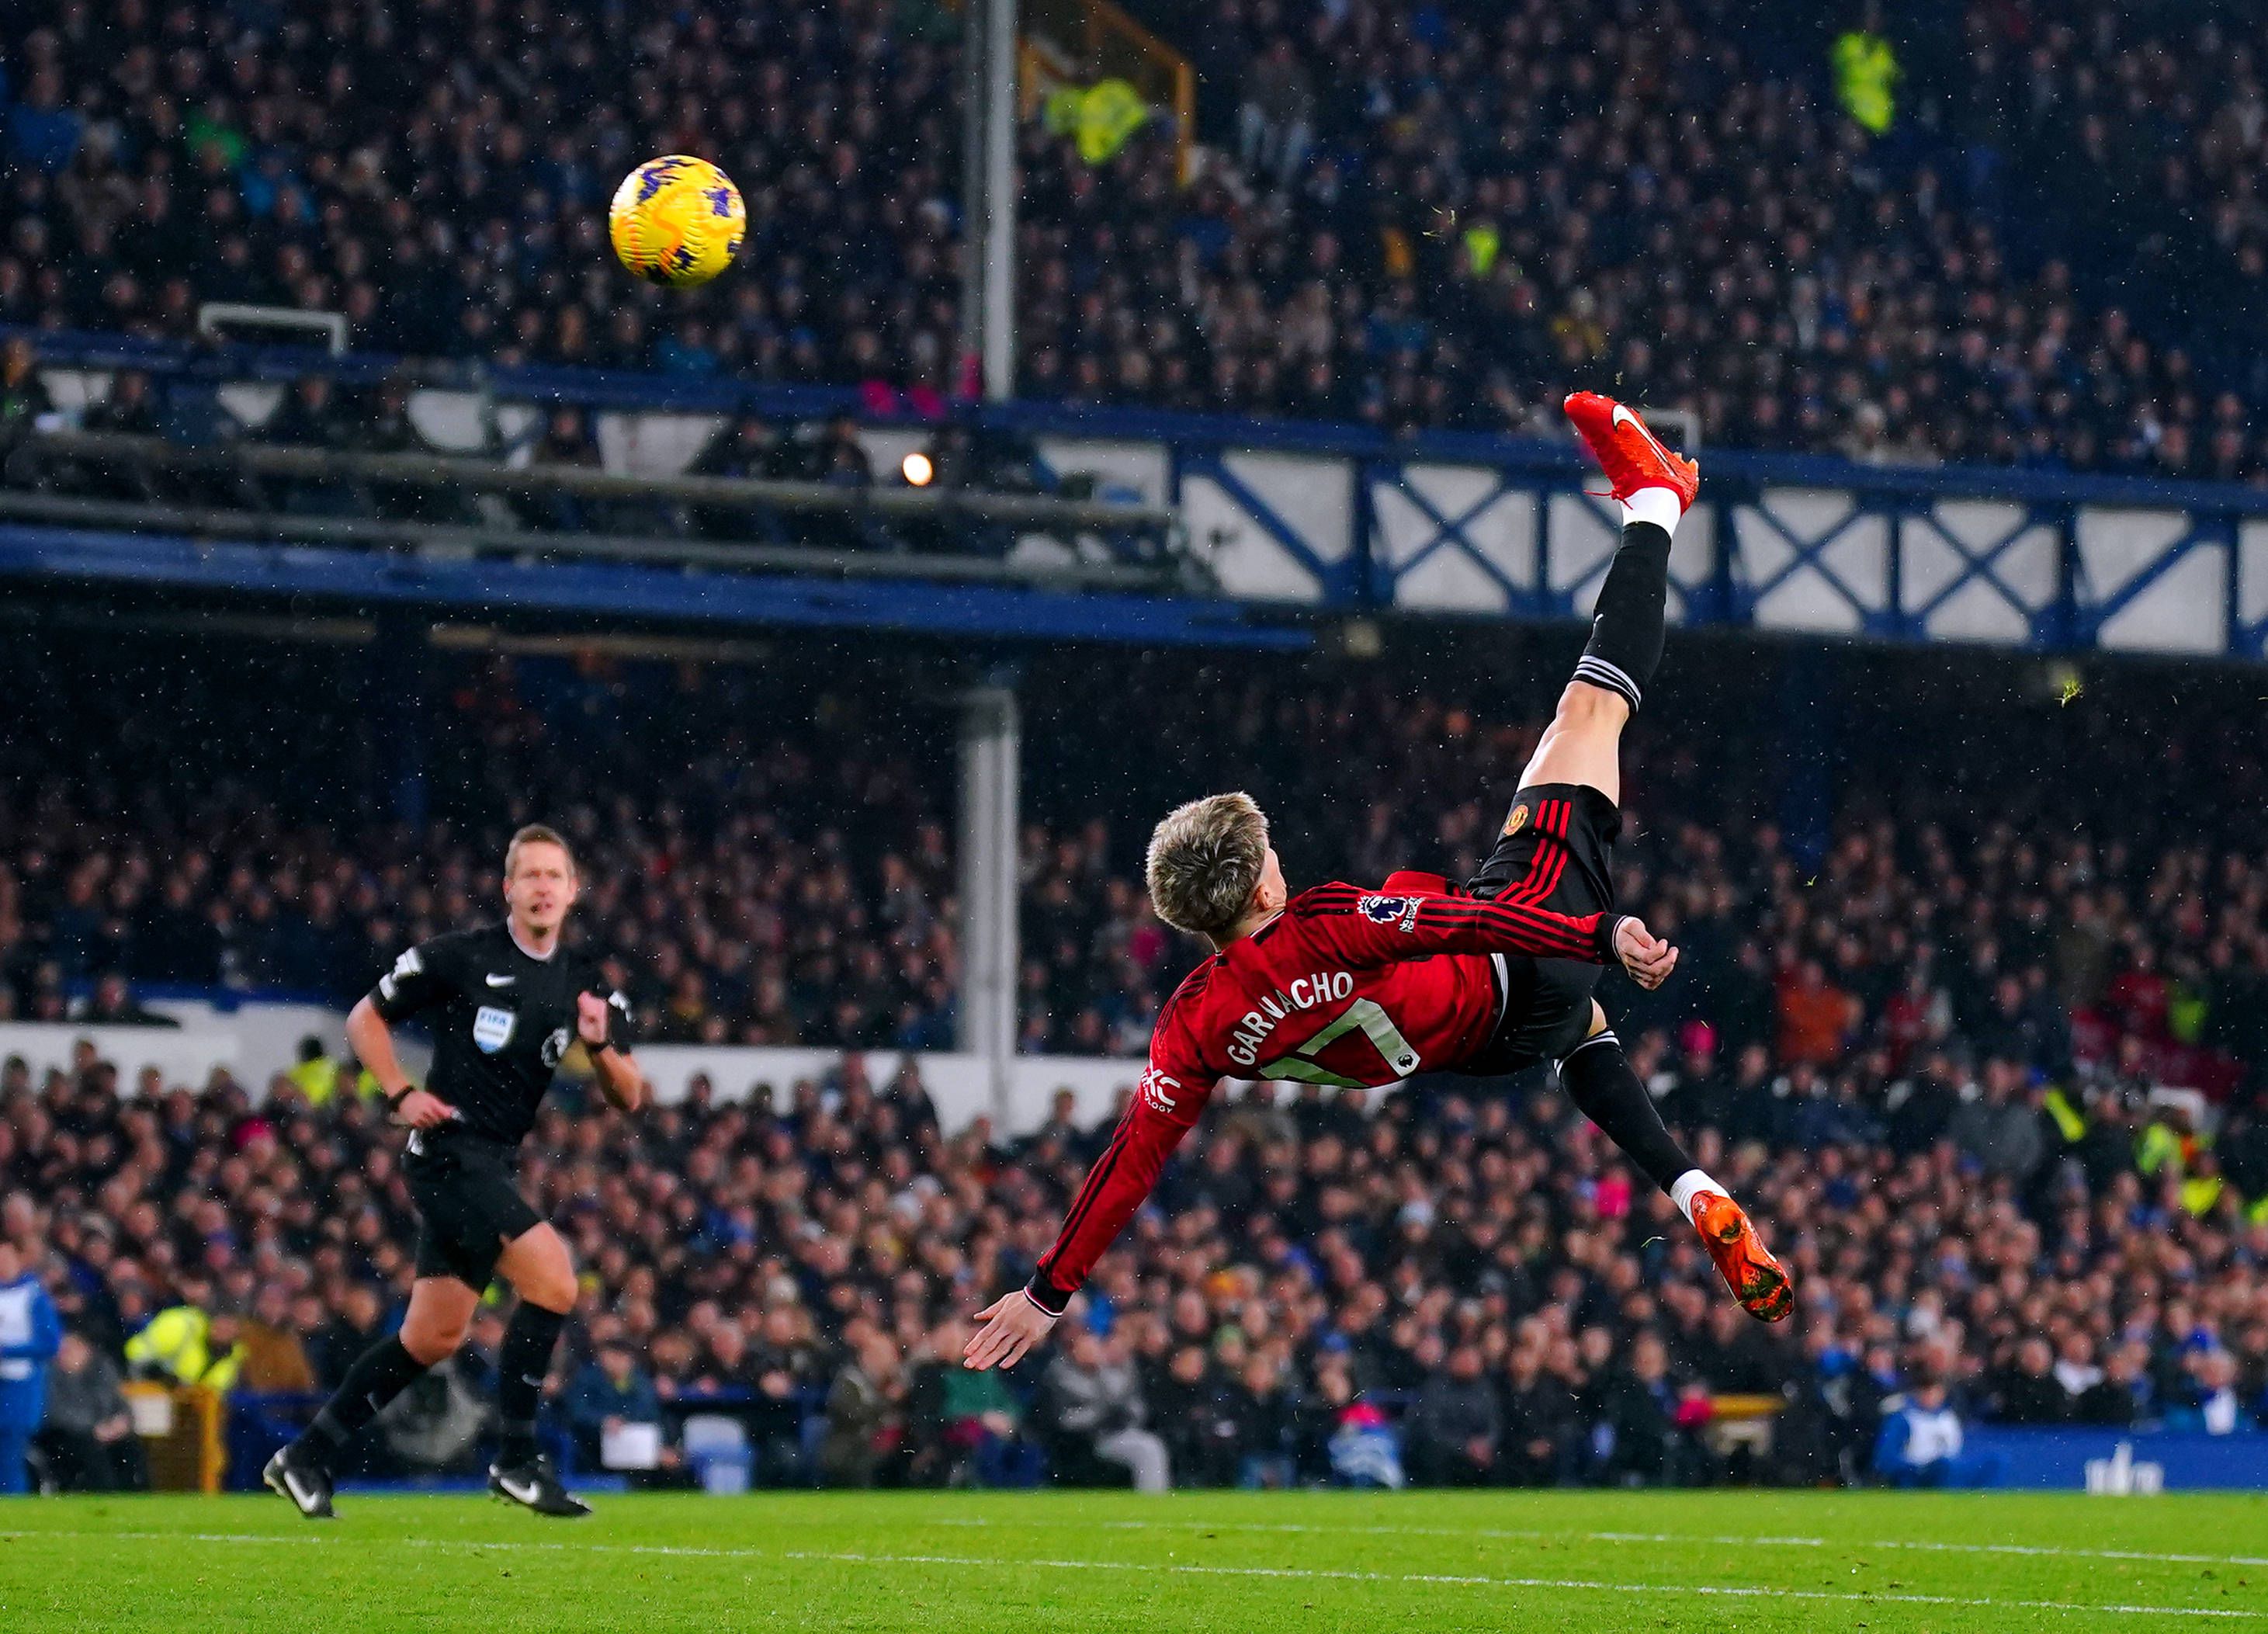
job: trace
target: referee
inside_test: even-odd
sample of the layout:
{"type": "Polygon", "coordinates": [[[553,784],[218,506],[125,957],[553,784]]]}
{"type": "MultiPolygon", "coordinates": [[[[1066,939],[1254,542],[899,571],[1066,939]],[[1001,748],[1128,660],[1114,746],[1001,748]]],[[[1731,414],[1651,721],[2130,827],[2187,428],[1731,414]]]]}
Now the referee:
{"type": "Polygon", "coordinates": [[[498,1272],[519,1293],[497,1365],[502,1444],[488,1483],[493,1493],[548,1516],[586,1515],[588,1506],[566,1491],[534,1441],[538,1405],[559,1335],[578,1292],[574,1269],[562,1238],[518,1193],[512,1172],[516,1151],[570,1046],[583,1043],[608,1100],[625,1112],[642,1105],[644,1084],[629,1049],[630,1007],[592,961],[561,947],[562,925],[579,890],[574,860],[563,838],[550,828],[531,825],[515,834],[504,856],[505,922],[438,938],[408,951],[350,1014],[345,1032],[356,1055],[375,1076],[399,1121],[411,1128],[402,1169],[422,1221],[413,1291],[401,1329],[359,1357],[306,1432],[269,1461],[262,1478],[308,1518],[332,1517],[333,1465],[353,1439],[398,1394],[459,1348],[484,1291],[498,1272]],[[428,1087],[412,1086],[395,1055],[392,1027],[422,1012],[429,1015],[436,1048],[428,1087]]]}

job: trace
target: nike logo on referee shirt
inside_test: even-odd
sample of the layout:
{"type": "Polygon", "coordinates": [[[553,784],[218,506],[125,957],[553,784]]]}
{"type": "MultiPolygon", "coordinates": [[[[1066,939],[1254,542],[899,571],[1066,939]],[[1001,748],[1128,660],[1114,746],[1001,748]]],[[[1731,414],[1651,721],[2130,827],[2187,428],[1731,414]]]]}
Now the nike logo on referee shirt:
{"type": "Polygon", "coordinates": [[[488,985],[493,988],[499,988],[512,985],[516,983],[516,975],[490,974],[485,976],[485,980],[488,985]]]}

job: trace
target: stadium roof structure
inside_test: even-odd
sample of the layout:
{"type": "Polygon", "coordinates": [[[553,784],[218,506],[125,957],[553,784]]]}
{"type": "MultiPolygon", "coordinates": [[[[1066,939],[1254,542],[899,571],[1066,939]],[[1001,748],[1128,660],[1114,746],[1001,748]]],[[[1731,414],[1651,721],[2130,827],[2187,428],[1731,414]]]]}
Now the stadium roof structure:
{"type": "MultiPolygon", "coordinates": [[[[405,526],[317,528],[267,519],[74,511],[18,483],[0,493],[0,575],[172,585],[220,592],[622,614],[663,621],[897,629],[1007,638],[1294,647],[1309,644],[1317,616],[1407,613],[1551,622],[1582,618],[1616,542],[1613,510],[1586,492],[1587,469],[1572,445],[1455,432],[1395,438],[1362,427],[1012,403],[954,406],[946,422],[1027,442],[1042,486],[1002,528],[1055,519],[1085,534],[1085,553],[1022,569],[998,537],[967,552],[825,559],[736,550],[729,561],[679,540],[463,539],[405,526]]],[[[1702,503],[1678,534],[1671,616],[1688,625],[1889,641],[1981,643],[2036,651],[2139,651],[2257,660],[2268,656],[2268,491],[2224,485],[1971,467],[1889,468],[1825,458],[1709,450],[1702,503]]],[[[399,379],[434,405],[437,422],[504,404],[531,422],[547,407],[578,406],[597,416],[608,473],[446,465],[444,475],[480,488],[581,483],[689,501],[679,474],[733,416],[784,422],[850,416],[878,451],[912,450],[941,427],[937,420],[874,412],[857,389],[405,359],[291,347],[188,345],[94,334],[34,335],[43,366],[99,395],[109,373],[131,367],[263,414],[285,381],[316,373],[354,386],[399,379]]],[[[972,490],[932,498],[881,488],[818,496],[818,508],[869,512],[926,504],[979,521],[990,500],[972,490]]],[[[270,460],[250,440],[195,458],[270,460]]]]}

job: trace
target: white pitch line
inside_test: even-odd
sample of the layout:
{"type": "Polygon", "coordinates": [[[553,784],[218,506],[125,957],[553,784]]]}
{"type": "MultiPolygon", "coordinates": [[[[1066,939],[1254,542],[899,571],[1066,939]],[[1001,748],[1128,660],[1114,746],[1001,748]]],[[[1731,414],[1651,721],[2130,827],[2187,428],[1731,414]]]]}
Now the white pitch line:
{"type": "Polygon", "coordinates": [[[743,1548],[641,1544],[384,1536],[335,1530],[315,1534],[179,1533],[153,1531],[107,1531],[27,1528],[0,1531],[0,1541],[52,1539],[187,1542],[246,1545],[343,1545],[359,1543],[377,1547],[478,1551],[495,1549],[581,1553],[614,1553],[648,1556],[761,1559],[778,1559],[777,1551],[743,1548]]]}
{"type": "MultiPolygon", "coordinates": [[[[819,1561],[869,1564],[934,1564],[1002,1569],[1035,1566],[1047,1569],[1173,1573],[1308,1580],[1340,1580],[1460,1586],[1552,1589],[1692,1597],[1767,1598],[1859,1604],[1885,1602],[1982,1608],[2015,1608],[2130,1615],[2257,1619],[2268,1614],[2249,1609],[1956,1597],[1897,1592],[1836,1592],[1749,1586],[1632,1584],[1589,1579],[1163,1563],[994,1558],[935,1555],[877,1555],[854,1552],[778,1551],[744,1548],[381,1536],[340,1533],[324,1535],[93,1530],[36,1528],[0,1530],[0,1539],[185,1542],[247,1545],[333,1545],[361,1542],[376,1547],[411,1547],[457,1550],[608,1554],[733,1559],[819,1561]]],[[[1170,1527],[1208,1525],[1201,1522],[1129,1522],[1105,1525],[1170,1527]]],[[[1286,1526],[1270,1529],[1321,1531],[1326,1527],[1286,1526]]],[[[1341,1527],[1339,1531],[1382,1531],[1390,1529],[1341,1527]]],[[[1712,1540],[1674,1536],[1678,1542],[1712,1540]]],[[[1232,1523],[1213,1529],[1239,1529],[1232,1523]]],[[[1627,1538],[1657,1535],[1615,1535],[1627,1538]]]]}
{"type": "Polygon", "coordinates": [[[787,1559],[861,1564],[931,1564],[998,1570],[1033,1567],[1053,1571],[1092,1571],[1482,1587],[1565,1590],[1674,1597],[1762,1598],[1854,1604],[1896,1603],[1987,1609],[2032,1609],[2100,1614],[2257,1619],[2267,1614],[2247,1609],[1963,1597],[1894,1592],[1837,1592],[1748,1586],[1633,1584],[1593,1579],[1366,1571],[1362,1571],[1069,1559],[1015,1559],[934,1555],[882,1555],[850,1552],[784,1551],[787,1559]]]}
{"type": "MultiPolygon", "coordinates": [[[[1968,1543],[1920,1540],[1837,1540],[1800,1535],[1742,1535],[1340,1524],[1188,1520],[1111,1520],[1096,1523],[1105,1529],[1136,1530],[1159,1529],[1366,1535],[1397,1535],[1524,1541],[1643,1542],[1719,1546],[1904,1550],[1971,1555],[2029,1557],[2183,1564],[2268,1566],[2268,1557],[2088,1549],[2066,1546],[1968,1543]]],[[[1059,1522],[998,1521],[989,1518],[941,1518],[927,1524],[968,1527],[1091,1524],[1068,1518],[1059,1522]]]]}
{"type": "Polygon", "coordinates": [[[776,1551],[763,1549],[654,1544],[616,1544],[499,1539],[409,1537],[358,1534],[346,1529],[303,1534],[181,1533],[154,1531],[103,1531],[51,1528],[0,1529],[0,1541],[53,1539],[182,1542],[247,1545],[347,1545],[359,1543],[373,1546],[478,1551],[492,1549],[747,1558],[777,1558],[776,1551]]]}

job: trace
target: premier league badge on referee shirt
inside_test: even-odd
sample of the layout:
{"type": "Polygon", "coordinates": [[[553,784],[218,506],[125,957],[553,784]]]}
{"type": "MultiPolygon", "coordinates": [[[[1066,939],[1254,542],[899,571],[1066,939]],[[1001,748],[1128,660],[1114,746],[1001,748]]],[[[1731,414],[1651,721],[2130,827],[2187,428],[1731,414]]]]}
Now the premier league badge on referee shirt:
{"type": "Polygon", "coordinates": [[[478,1008],[472,1030],[474,1041],[483,1053],[494,1054],[510,1041],[517,1018],[512,1011],[494,1006],[484,1006],[478,1008]]]}

